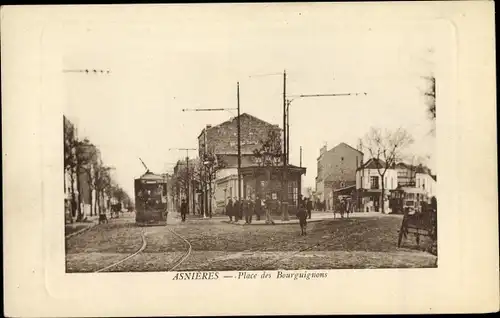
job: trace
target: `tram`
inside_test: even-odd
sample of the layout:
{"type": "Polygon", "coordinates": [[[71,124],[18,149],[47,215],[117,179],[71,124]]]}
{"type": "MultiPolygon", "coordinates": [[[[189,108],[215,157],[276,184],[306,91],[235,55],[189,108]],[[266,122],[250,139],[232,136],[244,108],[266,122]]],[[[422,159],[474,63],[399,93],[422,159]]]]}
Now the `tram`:
{"type": "Polygon", "coordinates": [[[421,212],[421,203],[426,202],[426,198],[425,194],[421,189],[412,187],[399,187],[393,191],[391,197],[392,204],[392,209],[395,213],[404,214],[405,210],[410,214],[418,213],[421,212]]]}
{"type": "Polygon", "coordinates": [[[139,178],[134,180],[135,199],[136,211],[136,225],[165,225],[167,216],[167,185],[166,181],[162,176],[152,173],[147,169],[146,173],[139,178]]]}

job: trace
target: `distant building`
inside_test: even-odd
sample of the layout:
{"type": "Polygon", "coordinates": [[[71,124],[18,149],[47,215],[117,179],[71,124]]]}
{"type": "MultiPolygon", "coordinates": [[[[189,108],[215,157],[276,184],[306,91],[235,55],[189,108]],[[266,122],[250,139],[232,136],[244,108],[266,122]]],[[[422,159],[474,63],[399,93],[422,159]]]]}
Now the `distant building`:
{"type": "Polygon", "coordinates": [[[363,159],[363,153],[343,142],[329,150],[325,146],[320,149],[320,155],[317,159],[316,194],[317,198],[321,201],[325,201],[328,210],[333,208],[335,198],[340,191],[355,190],[356,180],[356,170],[362,165],[363,159]]]}
{"type": "Polygon", "coordinates": [[[427,198],[428,203],[430,203],[430,199],[437,196],[436,193],[436,189],[437,179],[436,175],[432,175],[430,169],[422,166],[418,166],[416,174],[416,182],[415,187],[421,189],[425,194],[427,198]]]}
{"type": "MultiPolygon", "coordinates": [[[[223,211],[229,197],[238,197],[238,176],[237,172],[238,162],[238,137],[237,116],[216,126],[208,126],[198,135],[199,155],[202,159],[205,152],[219,156],[226,166],[217,172],[212,185],[213,197],[209,198],[210,203],[216,213],[223,211]]],[[[259,164],[254,155],[254,150],[262,148],[262,142],[266,140],[270,131],[276,132],[281,138],[282,144],[282,130],[278,125],[274,125],[244,112],[240,117],[241,155],[242,176],[241,193],[242,198],[254,195],[265,196],[267,191],[271,191],[274,197],[278,196],[278,185],[281,181],[276,175],[271,184],[256,182],[259,164]]],[[[291,175],[289,185],[289,198],[297,198],[300,187],[300,181],[295,179],[295,174],[291,175]]],[[[299,173],[300,168],[293,173],[299,173]]]]}
{"type": "Polygon", "coordinates": [[[384,204],[384,208],[386,212],[390,212],[389,205],[389,196],[391,191],[395,190],[398,186],[398,176],[395,167],[388,168],[384,175],[384,193],[382,193],[382,178],[379,172],[385,170],[385,161],[374,159],[372,158],[356,170],[356,185],[358,210],[365,211],[381,211],[380,202],[382,196],[384,204]]]}
{"type": "Polygon", "coordinates": [[[395,168],[397,172],[398,178],[398,184],[403,187],[411,186],[415,186],[416,178],[415,180],[416,172],[416,166],[402,162],[396,164],[395,168]]]}

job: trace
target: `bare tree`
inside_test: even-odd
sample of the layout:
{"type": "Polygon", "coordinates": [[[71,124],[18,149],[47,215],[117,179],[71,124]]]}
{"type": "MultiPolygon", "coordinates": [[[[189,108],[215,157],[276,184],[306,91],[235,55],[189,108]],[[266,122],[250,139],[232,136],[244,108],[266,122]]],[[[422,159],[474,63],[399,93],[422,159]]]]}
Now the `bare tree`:
{"type": "Polygon", "coordinates": [[[436,78],[432,75],[430,76],[425,76],[423,77],[426,82],[426,87],[423,92],[425,98],[425,102],[427,107],[427,111],[428,115],[432,122],[432,128],[431,133],[435,133],[436,108],[436,78]]]}
{"type": "Polygon", "coordinates": [[[383,131],[379,128],[373,128],[373,126],[365,136],[365,140],[364,149],[367,149],[370,154],[372,159],[374,159],[378,173],[381,179],[381,187],[382,192],[380,205],[382,206],[382,213],[385,213],[384,201],[385,189],[385,182],[384,177],[388,169],[394,167],[397,162],[403,157],[402,151],[407,147],[413,143],[413,138],[405,129],[401,128],[394,131],[386,130],[383,131]]]}
{"type": "Polygon", "coordinates": [[[261,147],[253,150],[254,158],[258,162],[260,166],[267,166],[267,182],[269,186],[271,179],[271,172],[274,166],[280,165],[280,160],[282,160],[282,150],[281,135],[276,131],[270,130],[266,139],[260,141],[261,147]]]}
{"type": "Polygon", "coordinates": [[[208,201],[205,203],[207,204],[209,217],[212,217],[212,201],[214,194],[212,184],[216,177],[218,171],[225,168],[227,164],[222,158],[222,156],[214,154],[213,150],[209,150],[203,154],[203,157],[197,170],[198,179],[203,185],[207,184],[209,189],[208,190],[208,201]]]}
{"type": "MultiPolygon", "coordinates": [[[[104,194],[106,193],[106,189],[111,187],[111,180],[110,171],[113,168],[102,165],[100,165],[93,171],[95,172],[94,181],[94,187],[96,190],[96,207],[99,207],[99,213],[102,213],[101,208],[100,210],[101,205],[105,204],[104,199],[104,194]]],[[[97,208],[96,211],[97,214],[97,208]]]]}
{"type": "Polygon", "coordinates": [[[91,143],[86,137],[83,141],[78,141],[76,154],[77,160],[77,172],[81,173],[87,177],[87,181],[89,188],[89,200],[91,209],[90,214],[92,217],[95,208],[94,205],[94,201],[92,197],[92,193],[95,188],[95,176],[94,172],[99,165],[99,161],[98,150],[96,146],[91,143]]]}
{"type": "MultiPolygon", "coordinates": [[[[71,205],[70,209],[71,219],[70,217],[72,223],[78,209],[79,203],[77,203],[76,193],[75,188],[75,178],[76,174],[77,162],[75,152],[77,146],[77,142],[76,131],[74,125],[63,115],[64,143],[64,169],[65,175],[67,171],[70,178],[71,186],[70,184],[71,205]]],[[[65,192],[66,194],[66,175],[64,181],[65,192]]]]}

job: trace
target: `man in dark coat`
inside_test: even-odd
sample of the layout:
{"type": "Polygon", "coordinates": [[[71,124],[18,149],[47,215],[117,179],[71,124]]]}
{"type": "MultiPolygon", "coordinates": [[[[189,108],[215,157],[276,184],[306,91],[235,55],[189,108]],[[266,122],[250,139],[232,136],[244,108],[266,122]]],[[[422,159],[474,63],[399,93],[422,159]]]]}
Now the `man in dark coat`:
{"type": "Polygon", "coordinates": [[[229,217],[230,222],[234,221],[233,220],[233,202],[231,198],[230,197],[226,206],[226,215],[230,216],[229,217]]]}
{"type": "Polygon", "coordinates": [[[185,199],[182,199],[181,208],[180,206],[181,214],[182,222],[185,222],[186,218],[187,210],[187,204],[185,199]]]}
{"type": "Polygon", "coordinates": [[[255,212],[257,220],[257,221],[261,221],[260,220],[262,213],[263,205],[262,201],[259,196],[257,196],[255,202],[254,207],[255,205],[255,212]]]}
{"type": "Polygon", "coordinates": [[[252,218],[254,211],[254,204],[249,195],[246,200],[244,202],[244,206],[245,224],[251,224],[252,222],[252,218]]]}
{"type": "Polygon", "coordinates": [[[240,204],[241,204],[239,200],[235,197],[234,199],[233,210],[233,215],[235,219],[235,222],[238,222],[241,218],[241,213],[240,204]]]}
{"type": "Polygon", "coordinates": [[[309,198],[308,197],[306,205],[307,209],[307,214],[309,219],[311,219],[313,205],[311,199],[309,198]]]}
{"type": "Polygon", "coordinates": [[[302,199],[302,196],[299,201],[299,203],[298,210],[296,215],[299,220],[299,222],[301,230],[301,235],[307,235],[306,231],[307,223],[307,213],[305,200],[302,199]]]}
{"type": "Polygon", "coordinates": [[[274,209],[275,204],[274,200],[272,200],[270,195],[266,195],[265,207],[266,217],[266,224],[272,224],[274,225],[275,223],[272,216],[272,212],[274,209]]]}

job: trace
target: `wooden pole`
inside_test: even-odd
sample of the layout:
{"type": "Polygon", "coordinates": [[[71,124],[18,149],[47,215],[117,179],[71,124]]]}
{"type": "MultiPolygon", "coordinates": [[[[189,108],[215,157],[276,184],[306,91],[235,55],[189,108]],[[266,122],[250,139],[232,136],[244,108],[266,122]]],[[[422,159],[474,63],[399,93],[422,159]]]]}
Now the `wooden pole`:
{"type": "Polygon", "coordinates": [[[240,99],[239,82],[237,82],[237,124],[238,154],[238,167],[237,171],[238,175],[238,190],[239,210],[238,212],[240,216],[241,214],[241,133],[240,128],[241,130],[240,121],[240,99]]]}

